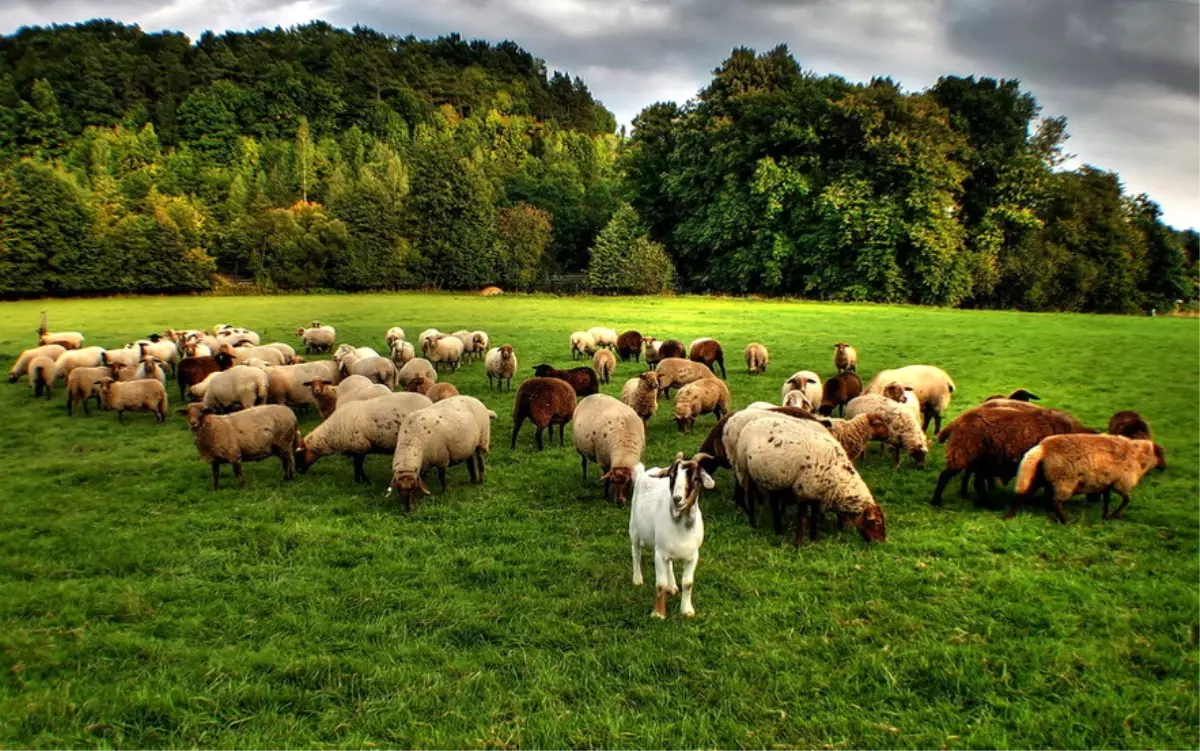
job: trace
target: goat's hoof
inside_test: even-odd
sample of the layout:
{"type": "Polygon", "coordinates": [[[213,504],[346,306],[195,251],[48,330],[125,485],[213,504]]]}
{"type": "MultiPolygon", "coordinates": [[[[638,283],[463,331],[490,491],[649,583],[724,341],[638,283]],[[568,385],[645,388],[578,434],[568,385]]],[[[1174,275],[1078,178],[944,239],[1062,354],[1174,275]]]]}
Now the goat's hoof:
{"type": "Polygon", "coordinates": [[[631,583],[635,586],[643,586],[644,582],[642,577],[634,577],[631,583]]]}
{"type": "Polygon", "coordinates": [[[687,618],[693,618],[696,614],[694,610],[690,610],[688,611],[681,611],[680,616],[687,618]]]}
{"type": "Polygon", "coordinates": [[[664,614],[660,613],[656,610],[653,610],[651,614],[652,619],[664,620],[666,617],[664,614]]]}

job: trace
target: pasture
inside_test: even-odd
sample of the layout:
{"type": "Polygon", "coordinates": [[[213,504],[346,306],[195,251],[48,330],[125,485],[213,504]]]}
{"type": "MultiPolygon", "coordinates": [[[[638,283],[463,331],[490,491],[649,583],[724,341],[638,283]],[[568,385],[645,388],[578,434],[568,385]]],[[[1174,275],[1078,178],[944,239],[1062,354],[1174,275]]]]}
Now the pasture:
{"type": "MultiPolygon", "coordinates": [[[[683,620],[672,597],[666,622],[652,621],[653,586],[631,586],[627,510],[603,500],[595,469],[584,485],[572,443],[537,453],[529,424],[510,451],[512,395],[489,392],[482,362],[444,377],[497,412],[485,486],[469,486],[464,466],[450,469],[450,492],[428,497],[409,515],[384,496],[391,462],[368,457],[371,486],[354,485],[349,459],[327,457],[294,482],[282,484],[278,460],[245,465],[249,488],[237,491],[226,466],[221,491],[212,493],[183,419],[173,414],[161,428],[147,414],[66,416],[61,383],[50,401],[32,399],[24,382],[0,386],[2,479],[0,494],[0,747],[449,747],[1194,748],[1198,732],[1198,362],[1196,321],[682,298],[538,298],[402,294],[257,298],[143,298],[0,304],[0,358],[5,368],[33,341],[39,310],[48,309],[52,329],[81,329],[90,343],[113,347],[162,328],[234,323],[296,345],[295,327],[317,318],[337,327],[339,341],[382,347],[386,328],[481,328],[517,350],[523,378],[540,362],[569,365],[568,333],[597,324],[684,340],[708,334],[724,343],[734,406],[779,398],[779,385],[797,368],[832,374],[833,343],[844,339],[858,348],[862,376],[909,362],[939,364],[958,382],[951,417],[991,394],[1023,386],[1096,428],[1118,409],[1138,409],[1151,421],[1171,468],[1147,475],[1122,520],[1101,521],[1099,507],[1077,498],[1067,505],[1071,525],[1057,525],[1039,500],[1011,521],[958,497],[956,480],[941,510],[928,504],[942,459],[937,445],[924,472],[906,459],[898,472],[874,449],[859,468],[887,515],[888,542],[870,547],[850,528],[797,550],[766,523],[753,530],[733,507],[729,472],[701,500],[707,534],[696,576],[696,619],[683,620]],[[747,376],[740,354],[750,340],[766,343],[772,360],[767,375],[747,376]]],[[[695,451],[715,420],[705,415],[688,436],[678,433],[665,403],[650,426],[647,465],[695,451]]],[[[623,362],[603,392],[614,395],[641,366],[623,362]]],[[[315,410],[300,420],[305,433],[319,421],[315,410]]]]}

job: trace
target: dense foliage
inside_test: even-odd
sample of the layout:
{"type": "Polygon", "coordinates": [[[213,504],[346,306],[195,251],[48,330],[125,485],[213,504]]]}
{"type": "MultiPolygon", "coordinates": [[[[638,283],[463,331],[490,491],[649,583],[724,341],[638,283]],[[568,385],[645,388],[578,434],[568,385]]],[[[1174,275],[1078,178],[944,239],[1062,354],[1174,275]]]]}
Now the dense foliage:
{"type": "Polygon", "coordinates": [[[1040,105],[1015,82],[946,76],[925,92],[905,92],[887,78],[860,84],[805,73],[784,46],[762,54],[736,49],[694,102],[653,104],[638,115],[628,142],[614,135],[615,121],[579,79],[547,71],[543,63],[514,44],[388,37],[365,28],[338,30],[320,22],[292,29],[204,35],[194,44],[176,33],[150,34],[110,21],[23,30],[0,42],[0,296],[208,289],[214,270],[280,289],[470,288],[488,284],[533,290],[560,272],[585,272],[595,292],[651,293],[675,289],[965,306],[1126,312],[1197,296],[1196,236],[1169,229],[1148,196],[1127,197],[1116,174],[1090,167],[1064,171],[1065,119],[1040,118],[1040,105]]]}

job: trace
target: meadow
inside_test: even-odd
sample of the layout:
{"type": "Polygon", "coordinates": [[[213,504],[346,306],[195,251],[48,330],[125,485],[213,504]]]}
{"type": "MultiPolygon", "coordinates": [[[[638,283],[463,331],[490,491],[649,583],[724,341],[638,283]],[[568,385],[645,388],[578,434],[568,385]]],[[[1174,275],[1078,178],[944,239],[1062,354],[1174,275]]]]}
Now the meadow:
{"type": "MultiPolygon", "coordinates": [[[[800,549],[734,510],[727,471],[701,500],[707,535],[696,576],[696,619],[681,619],[673,597],[667,621],[652,621],[653,588],[631,586],[626,510],[602,499],[596,472],[584,484],[571,442],[537,453],[528,424],[515,451],[509,449],[512,395],[490,392],[481,362],[445,378],[497,411],[486,485],[468,486],[465,467],[451,468],[449,492],[429,497],[410,515],[384,495],[391,461],[369,457],[370,486],[353,484],[349,459],[327,457],[294,482],[282,484],[277,460],[247,465],[248,489],[237,490],[226,467],[222,490],[212,493],[182,417],[157,427],[150,415],[67,417],[61,385],[51,401],[32,399],[24,382],[0,387],[0,457],[0,747],[427,747],[1188,748],[1198,740],[1198,578],[1200,360],[1196,320],[1015,313],[701,298],[546,298],[402,294],[255,298],[141,298],[0,303],[0,365],[34,343],[39,310],[48,309],[52,329],[81,329],[91,343],[113,347],[156,330],[230,322],[296,345],[295,328],[315,318],[337,326],[340,341],[381,346],[386,328],[481,328],[516,349],[524,376],[538,363],[570,364],[567,337],[575,329],[602,324],[685,341],[708,334],[724,342],[734,406],[777,398],[781,382],[801,367],[831,375],[834,342],[845,340],[859,348],[861,374],[915,362],[940,365],[958,382],[951,417],[993,393],[1024,386],[1097,428],[1119,409],[1137,409],[1150,419],[1171,468],[1146,476],[1122,520],[1101,521],[1099,508],[1078,497],[1066,507],[1073,523],[1059,526],[1038,501],[1010,522],[951,493],[940,510],[928,504],[942,460],[937,446],[925,471],[871,453],[860,469],[887,514],[888,542],[869,547],[849,528],[800,549]],[[762,341],[772,352],[768,375],[747,376],[740,354],[749,341],[762,341]]],[[[714,418],[700,418],[693,434],[679,434],[665,404],[651,425],[645,461],[660,464],[698,447],[714,418]]],[[[614,394],[641,367],[623,362],[605,393],[614,394]]],[[[305,432],[317,423],[315,411],[300,419],[305,432]]]]}

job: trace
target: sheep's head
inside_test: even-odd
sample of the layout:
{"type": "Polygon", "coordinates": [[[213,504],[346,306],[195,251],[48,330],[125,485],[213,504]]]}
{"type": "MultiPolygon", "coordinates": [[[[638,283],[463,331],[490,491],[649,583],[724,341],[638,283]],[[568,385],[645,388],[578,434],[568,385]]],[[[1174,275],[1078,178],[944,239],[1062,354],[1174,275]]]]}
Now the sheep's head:
{"type": "Polygon", "coordinates": [[[929,451],[928,447],[922,434],[920,445],[913,446],[908,449],[908,454],[918,469],[924,469],[926,465],[926,461],[929,451]]]}
{"type": "Polygon", "coordinates": [[[233,355],[226,352],[218,352],[214,357],[219,369],[223,371],[232,367],[235,363],[235,359],[233,355]]]}
{"type": "Polygon", "coordinates": [[[536,377],[552,377],[552,373],[555,369],[550,364],[541,364],[533,368],[533,372],[536,377]]]}
{"type": "Polygon", "coordinates": [[[803,391],[790,391],[785,397],[783,406],[797,408],[809,411],[813,411],[813,406],[803,391]]]}
{"type": "Polygon", "coordinates": [[[834,345],[835,351],[840,354],[845,352],[849,345],[848,343],[844,342],[839,342],[834,345]]]}
{"type": "Polygon", "coordinates": [[[690,432],[695,418],[688,413],[681,413],[677,412],[673,418],[677,425],[679,432],[683,433],[690,432]]]}
{"type": "Polygon", "coordinates": [[[887,440],[890,436],[890,431],[885,417],[879,413],[871,413],[867,415],[867,422],[871,429],[871,434],[872,440],[887,440]]]}
{"type": "Polygon", "coordinates": [[[640,389],[648,391],[656,391],[659,387],[659,377],[657,372],[653,371],[646,371],[638,375],[640,389]]]}
{"type": "Polygon", "coordinates": [[[186,410],[179,410],[179,413],[187,417],[189,428],[193,431],[200,429],[208,416],[215,413],[211,410],[205,408],[202,403],[191,403],[186,410]]]}
{"type": "Polygon", "coordinates": [[[310,323],[311,328],[322,328],[323,324],[318,320],[314,320],[310,323]]]}
{"type": "Polygon", "coordinates": [[[309,381],[304,381],[302,385],[309,387],[314,395],[315,396],[327,393],[333,385],[331,382],[319,378],[315,378],[309,381]]]}
{"type": "Polygon", "coordinates": [[[431,494],[419,472],[411,470],[405,470],[395,474],[386,495],[396,494],[404,504],[407,511],[411,509],[413,499],[418,491],[426,496],[431,494]]]}
{"type": "Polygon", "coordinates": [[[513,355],[513,349],[511,345],[505,344],[500,347],[499,351],[501,359],[506,362],[512,359],[513,355]]]}
{"type": "Polygon", "coordinates": [[[299,326],[296,330],[296,336],[299,337],[303,338],[305,334],[305,329],[299,326]]]}
{"type": "Polygon", "coordinates": [[[109,403],[111,392],[111,388],[114,381],[114,377],[104,377],[96,381],[92,387],[92,394],[99,398],[103,408],[107,409],[109,403]]]}
{"type": "Polygon", "coordinates": [[[619,503],[623,505],[627,504],[628,493],[632,485],[632,470],[628,467],[614,467],[606,473],[600,478],[612,487],[615,499],[619,503]]]}
{"type": "Polygon", "coordinates": [[[474,344],[477,349],[481,349],[485,347],[487,343],[486,338],[484,334],[480,332],[477,332],[472,335],[472,340],[474,344]]]}
{"type": "Polygon", "coordinates": [[[1019,388],[1012,392],[1007,398],[1019,401],[1027,402],[1040,400],[1039,396],[1023,388],[1019,388]]]}
{"type": "Polygon", "coordinates": [[[295,462],[297,471],[303,474],[320,458],[319,454],[307,445],[303,437],[300,437],[297,442],[295,452],[295,462]]]}
{"type": "Polygon", "coordinates": [[[866,542],[886,542],[886,527],[884,514],[882,508],[877,504],[871,504],[863,511],[850,516],[847,521],[858,530],[866,542]]]}
{"type": "Polygon", "coordinates": [[[650,473],[651,478],[668,478],[672,499],[672,516],[675,521],[685,520],[689,527],[694,519],[693,509],[697,508],[701,489],[714,489],[715,483],[710,475],[702,469],[701,463],[713,459],[709,454],[698,453],[688,460],[683,459],[683,452],[678,452],[672,464],[668,468],[650,473]]]}
{"type": "Polygon", "coordinates": [[[897,382],[890,382],[883,388],[882,395],[886,398],[902,404],[905,400],[905,387],[901,384],[897,382]]]}
{"type": "Polygon", "coordinates": [[[414,393],[427,394],[434,384],[431,380],[422,376],[418,376],[411,380],[406,387],[406,391],[414,393]]]}

